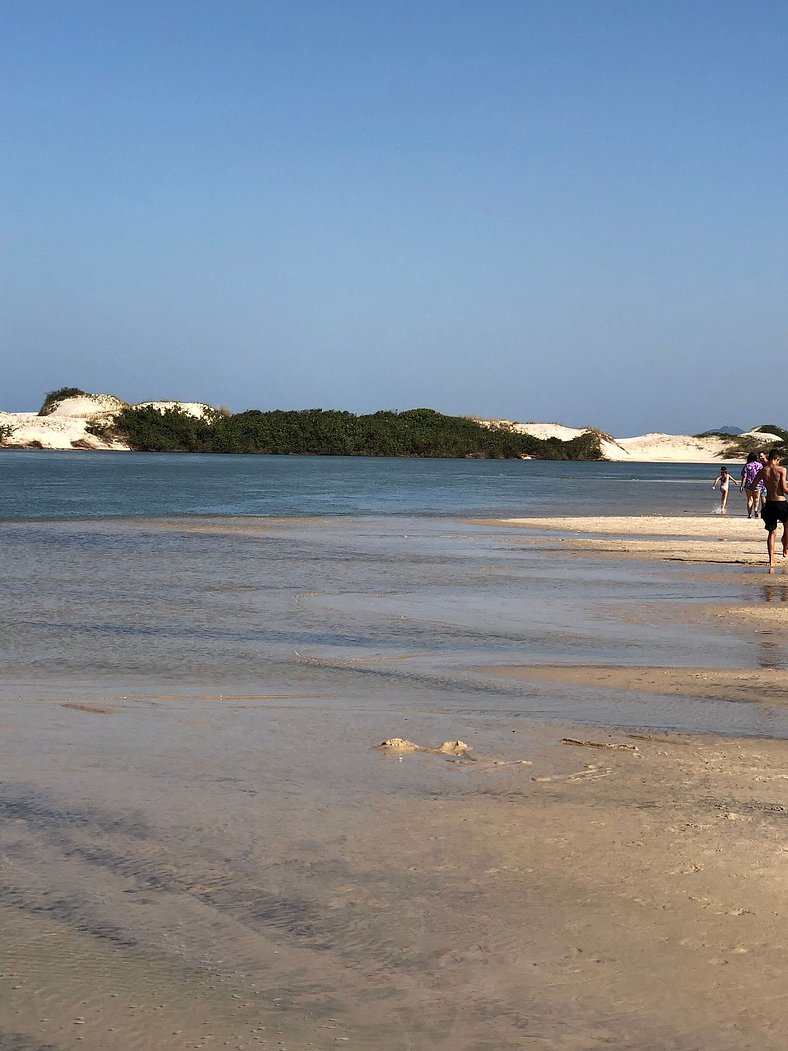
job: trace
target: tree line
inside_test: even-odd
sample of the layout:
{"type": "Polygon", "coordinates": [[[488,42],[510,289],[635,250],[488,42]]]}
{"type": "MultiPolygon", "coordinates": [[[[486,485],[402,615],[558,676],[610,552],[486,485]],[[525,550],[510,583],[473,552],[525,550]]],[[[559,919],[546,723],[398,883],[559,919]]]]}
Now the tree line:
{"type": "Polygon", "coordinates": [[[216,413],[200,419],[174,407],[163,411],[151,406],[124,408],[108,423],[94,423],[87,428],[102,438],[116,438],[138,451],[257,454],[482,458],[532,458],[555,460],[596,460],[601,458],[599,434],[590,431],[568,441],[551,438],[543,440],[508,429],[492,429],[466,417],[449,416],[424,408],[401,412],[383,411],[362,415],[336,410],[251,410],[231,415],[216,413]]]}

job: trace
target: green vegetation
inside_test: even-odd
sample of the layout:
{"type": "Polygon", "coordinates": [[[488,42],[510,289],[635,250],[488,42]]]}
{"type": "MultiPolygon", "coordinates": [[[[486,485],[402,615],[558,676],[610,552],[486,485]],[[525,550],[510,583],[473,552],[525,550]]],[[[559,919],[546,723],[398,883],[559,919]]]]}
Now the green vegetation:
{"type": "Polygon", "coordinates": [[[788,442],[788,431],[775,424],[764,424],[754,429],[755,431],[768,433],[776,435],[784,442],[788,442]]]}
{"type": "Polygon", "coordinates": [[[9,424],[0,424],[0,445],[9,440],[13,435],[15,428],[9,424]]]}
{"type": "Polygon", "coordinates": [[[87,393],[79,388],[71,387],[64,387],[47,393],[38,414],[40,416],[45,416],[51,414],[57,406],[59,402],[67,398],[83,396],[87,393]]]}
{"type": "Polygon", "coordinates": [[[777,435],[782,443],[788,441],[788,431],[772,424],[764,424],[753,428],[753,433],[732,437],[728,435],[717,435],[727,441],[723,454],[726,459],[744,458],[751,452],[767,451],[776,445],[773,438],[765,435],[777,435]],[[761,439],[756,434],[763,433],[765,438],[761,439]]]}
{"type": "Polygon", "coordinates": [[[128,407],[118,413],[112,424],[93,423],[88,429],[99,437],[120,439],[138,451],[316,455],[505,458],[532,457],[542,459],[571,460],[596,460],[601,459],[599,434],[590,431],[568,441],[553,439],[541,440],[509,430],[488,428],[467,418],[447,416],[426,408],[402,412],[384,411],[359,416],[343,411],[313,409],[298,411],[251,411],[199,420],[177,408],[161,411],[152,407],[138,408],[128,407]]]}

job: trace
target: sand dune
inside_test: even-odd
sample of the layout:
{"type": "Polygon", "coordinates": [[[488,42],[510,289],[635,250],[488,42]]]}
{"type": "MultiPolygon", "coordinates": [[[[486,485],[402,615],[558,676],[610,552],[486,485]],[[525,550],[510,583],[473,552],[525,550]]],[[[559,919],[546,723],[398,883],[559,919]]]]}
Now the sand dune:
{"type": "MultiPolygon", "coordinates": [[[[506,420],[480,421],[490,426],[500,426],[544,440],[552,437],[566,441],[594,429],[600,436],[603,457],[609,461],[624,462],[639,462],[712,463],[725,461],[724,451],[729,444],[726,440],[714,437],[699,438],[691,435],[678,435],[656,432],[630,437],[616,438],[592,427],[576,428],[557,423],[524,422],[518,423],[506,420]]],[[[765,443],[782,441],[777,435],[762,432],[746,431],[743,435],[760,438],[765,443]]]]}
{"type": "MultiPolygon", "coordinates": [[[[79,449],[129,451],[129,446],[122,442],[106,440],[90,433],[87,428],[93,421],[110,422],[114,415],[129,404],[111,395],[90,394],[62,399],[48,415],[42,416],[35,412],[0,412],[0,427],[11,427],[10,436],[0,443],[10,448],[37,448],[55,450],[79,449]]],[[[153,407],[163,411],[176,407],[190,415],[202,417],[215,411],[212,407],[204,403],[169,401],[146,401],[134,407],[153,407]]]]}

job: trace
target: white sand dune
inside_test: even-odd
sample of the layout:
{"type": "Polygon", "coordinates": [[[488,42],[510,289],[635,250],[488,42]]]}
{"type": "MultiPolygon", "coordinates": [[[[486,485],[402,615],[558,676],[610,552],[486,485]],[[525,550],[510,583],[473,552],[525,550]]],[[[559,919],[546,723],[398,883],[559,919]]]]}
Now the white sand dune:
{"type": "Polygon", "coordinates": [[[99,413],[115,413],[129,404],[112,395],[100,394],[87,394],[64,399],[58,402],[50,414],[50,416],[92,419],[99,413]]]}
{"type": "Polygon", "coordinates": [[[585,433],[592,428],[575,428],[556,423],[547,423],[527,422],[525,423],[513,423],[510,428],[519,433],[526,433],[543,440],[551,438],[568,441],[585,433]]]}
{"type": "MultiPolygon", "coordinates": [[[[116,413],[129,405],[111,394],[87,394],[64,399],[58,402],[50,414],[42,416],[35,412],[0,412],[0,427],[11,427],[11,434],[1,443],[8,448],[37,448],[53,450],[78,449],[128,451],[130,446],[122,442],[105,440],[90,433],[87,428],[91,422],[111,422],[116,413]]],[[[217,411],[206,403],[167,401],[140,402],[138,407],[151,406],[162,411],[176,407],[190,415],[202,418],[217,411]]]]}
{"type": "Polygon", "coordinates": [[[701,463],[723,461],[723,451],[729,443],[719,438],[700,438],[684,435],[673,435],[656,432],[639,436],[618,439],[613,448],[604,452],[608,459],[617,461],[662,462],[692,462],[701,463]]]}
{"type": "Polygon", "coordinates": [[[0,412],[0,427],[12,427],[11,435],[2,443],[6,448],[38,448],[56,450],[79,449],[104,450],[125,450],[129,447],[124,444],[106,441],[87,432],[89,418],[82,416],[69,416],[54,414],[42,417],[33,412],[0,412]]]}
{"type": "MultiPolygon", "coordinates": [[[[572,428],[559,423],[546,423],[532,422],[518,423],[506,420],[480,421],[491,427],[499,427],[530,435],[543,440],[553,437],[562,440],[570,440],[590,430],[599,434],[602,454],[606,460],[620,462],[713,463],[725,461],[724,451],[730,443],[724,439],[713,437],[698,438],[690,435],[675,435],[657,432],[627,438],[614,438],[595,428],[572,428]]],[[[746,431],[744,435],[757,438],[765,444],[779,443],[783,440],[775,434],[757,431],[746,431]]],[[[735,462],[740,458],[734,456],[733,461],[728,458],[728,462],[735,462]]]]}

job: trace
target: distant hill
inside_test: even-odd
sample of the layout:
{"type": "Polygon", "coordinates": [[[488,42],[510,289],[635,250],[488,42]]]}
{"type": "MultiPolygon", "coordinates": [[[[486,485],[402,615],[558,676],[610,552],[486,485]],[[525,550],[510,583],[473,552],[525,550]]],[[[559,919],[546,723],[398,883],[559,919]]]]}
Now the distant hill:
{"type": "Polygon", "coordinates": [[[719,434],[725,434],[735,436],[744,432],[745,428],[732,425],[727,425],[710,429],[702,433],[719,434]]]}

